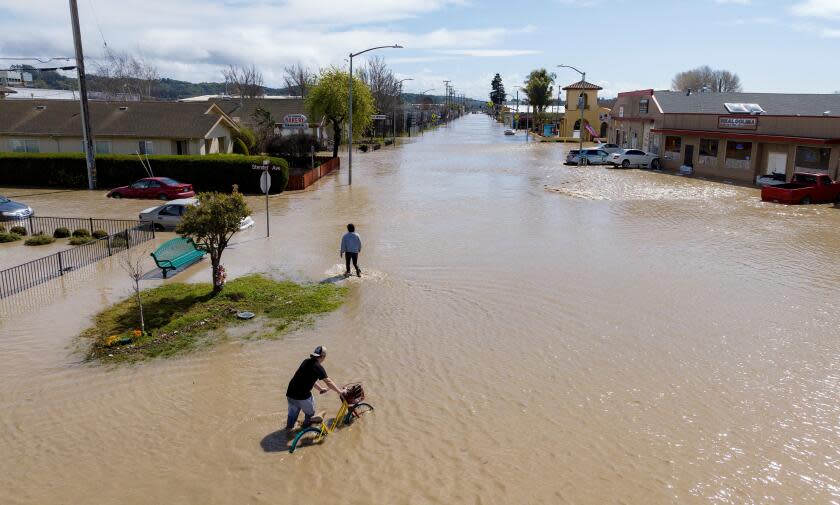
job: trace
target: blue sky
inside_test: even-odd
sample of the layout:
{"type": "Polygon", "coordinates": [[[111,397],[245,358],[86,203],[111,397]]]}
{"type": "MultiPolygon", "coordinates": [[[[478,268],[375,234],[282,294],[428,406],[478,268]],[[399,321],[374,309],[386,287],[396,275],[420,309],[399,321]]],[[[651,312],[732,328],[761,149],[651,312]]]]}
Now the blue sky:
{"type": "MultiPolygon", "coordinates": [[[[492,76],[500,72],[509,92],[534,68],[545,67],[557,72],[560,85],[579,79],[572,71],[554,68],[560,62],[586,70],[589,80],[604,86],[606,96],[625,90],[668,87],[674,73],[705,64],[738,72],[747,91],[828,93],[840,90],[840,0],[646,0],[546,0],[535,2],[448,0],[298,0],[268,1],[240,0],[79,0],[85,51],[92,60],[102,54],[103,40],[112,48],[140,53],[159,67],[163,75],[191,81],[221,80],[221,69],[231,63],[256,64],[265,75],[266,85],[282,85],[282,66],[299,61],[313,68],[346,64],[346,54],[375,45],[399,43],[406,49],[379,51],[400,77],[416,79],[405,83],[405,91],[443,90],[442,80],[449,79],[459,91],[476,98],[486,98],[492,76]]],[[[73,55],[66,2],[54,0],[0,0],[0,57],[73,55]]]]}

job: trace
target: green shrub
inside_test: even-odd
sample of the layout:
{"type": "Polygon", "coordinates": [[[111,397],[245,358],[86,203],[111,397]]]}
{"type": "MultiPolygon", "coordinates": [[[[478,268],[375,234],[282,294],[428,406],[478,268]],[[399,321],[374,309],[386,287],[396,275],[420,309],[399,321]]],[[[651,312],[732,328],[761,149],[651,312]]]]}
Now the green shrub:
{"type": "Polygon", "coordinates": [[[51,236],[46,235],[42,234],[38,234],[30,237],[25,240],[24,244],[28,246],[36,246],[50,244],[55,242],[55,238],[51,236]]]}
{"type": "Polygon", "coordinates": [[[106,237],[109,235],[107,231],[100,229],[98,229],[93,232],[92,236],[96,239],[101,239],[106,237]]]}
{"type": "Polygon", "coordinates": [[[70,239],[69,243],[72,245],[83,245],[95,241],[96,239],[89,235],[81,235],[79,236],[74,236],[70,239]]]}
{"type": "MultiPolygon", "coordinates": [[[[168,177],[191,184],[197,192],[215,191],[230,192],[233,184],[237,184],[243,193],[260,193],[259,178],[250,167],[255,164],[262,164],[265,156],[247,156],[232,154],[202,155],[153,155],[148,158],[157,175],[168,177]]],[[[24,153],[2,152],[0,156],[0,186],[36,185],[42,187],[87,188],[87,182],[85,158],[83,153],[24,153]]],[[[98,185],[102,188],[111,188],[125,185],[148,176],[136,156],[126,155],[96,155],[98,185]]],[[[285,160],[271,157],[271,163],[281,169],[272,173],[272,193],[283,192],[288,181],[288,164],[285,160]]]]}
{"type": "Polygon", "coordinates": [[[66,238],[70,236],[70,232],[68,228],[64,227],[60,227],[55,229],[53,233],[53,237],[57,239],[62,238],[66,238]]]}
{"type": "Polygon", "coordinates": [[[25,236],[27,235],[27,231],[25,227],[21,226],[14,226],[8,231],[12,234],[15,234],[21,236],[25,236]]]}
{"type": "Polygon", "coordinates": [[[73,237],[90,237],[91,235],[90,231],[87,229],[80,228],[75,230],[74,230],[72,234],[73,237]]]}
{"type": "Polygon", "coordinates": [[[118,248],[126,247],[127,243],[125,237],[120,235],[117,235],[111,238],[111,247],[118,248]]]}
{"type": "Polygon", "coordinates": [[[246,154],[257,151],[257,138],[254,131],[244,126],[240,126],[238,131],[232,132],[232,139],[234,139],[234,152],[236,152],[236,140],[241,140],[246,150],[237,154],[246,154]]]}
{"type": "Polygon", "coordinates": [[[249,155],[250,153],[248,148],[244,141],[240,138],[238,138],[233,141],[233,152],[236,154],[249,155]]]}
{"type": "Polygon", "coordinates": [[[17,234],[9,233],[8,233],[4,231],[0,233],[0,243],[6,243],[16,241],[21,239],[21,236],[17,234]]]}
{"type": "Polygon", "coordinates": [[[0,225],[0,233],[6,233],[6,228],[4,226],[0,225]]]}

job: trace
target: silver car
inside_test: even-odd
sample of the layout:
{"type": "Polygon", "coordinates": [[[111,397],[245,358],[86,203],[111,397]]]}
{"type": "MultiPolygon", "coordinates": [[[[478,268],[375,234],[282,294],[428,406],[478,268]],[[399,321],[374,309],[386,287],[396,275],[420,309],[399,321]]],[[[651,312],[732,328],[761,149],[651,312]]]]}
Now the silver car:
{"type": "Polygon", "coordinates": [[[34,214],[33,210],[28,205],[11,200],[1,195],[0,196],[0,221],[10,221],[24,219],[34,214]]]}
{"type": "MultiPolygon", "coordinates": [[[[141,223],[149,223],[153,224],[155,230],[161,231],[166,230],[173,230],[179,225],[187,206],[197,205],[199,201],[195,198],[188,198],[186,199],[179,199],[170,201],[162,205],[145,209],[140,213],[139,218],[141,223]]],[[[254,221],[249,215],[240,222],[240,231],[254,226],[254,221]]]]}
{"type": "Polygon", "coordinates": [[[574,150],[570,151],[565,162],[568,164],[582,165],[583,166],[592,164],[595,165],[605,164],[608,162],[611,155],[605,150],[598,148],[591,148],[582,150],[583,154],[581,157],[579,150],[574,150]]]}

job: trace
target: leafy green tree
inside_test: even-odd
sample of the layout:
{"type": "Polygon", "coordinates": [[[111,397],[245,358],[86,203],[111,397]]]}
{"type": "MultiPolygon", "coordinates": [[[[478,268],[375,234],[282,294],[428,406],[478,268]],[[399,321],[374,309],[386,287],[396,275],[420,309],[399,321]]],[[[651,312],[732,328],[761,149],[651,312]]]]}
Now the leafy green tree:
{"type": "Polygon", "coordinates": [[[556,77],[555,73],[550,73],[545,69],[538,69],[531,72],[525,82],[524,90],[528,98],[529,103],[534,107],[535,115],[535,126],[542,124],[545,110],[552,100],[553,90],[553,84],[556,77]]]}
{"type": "Polygon", "coordinates": [[[181,235],[192,239],[198,248],[210,254],[213,283],[213,293],[217,294],[222,290],[224,283],[224,276],[221,261],[222,254],[234,234],[239,231],[241,221],[250,214],[250,210],[244,198],[240,193],[236,191],[230,194],[214,192],[197,194],[198,205],[188,206],[176,231],[181,235]]]}
{"type": "Polygon", "coordinates": [[[506,95],[504,86],[501,78],[499,73],[496,73],[491,83],[491,87],[490,100],[494,105],[497,109],[503,105],[505,100],[506,95]]]}
{"type": "MultiPolygon", "coordinates": [[[[317,83],[310,91],[306,99],[306,107],[311,117],[316,118],[326,117],[332,126],[334,139],[333,150],[333,156],[337,157],[342,135],[343,124],[347,121],[349,111],[348,104],[348,96],[350,79],[349,74],[335,67],[331,67],[322,71],[317,83]]],[[[371,117],[375,112],[373,97],[369,88],[362,80],[353,76],[353,134],[361,136],[372,121],[371,117]]]]}

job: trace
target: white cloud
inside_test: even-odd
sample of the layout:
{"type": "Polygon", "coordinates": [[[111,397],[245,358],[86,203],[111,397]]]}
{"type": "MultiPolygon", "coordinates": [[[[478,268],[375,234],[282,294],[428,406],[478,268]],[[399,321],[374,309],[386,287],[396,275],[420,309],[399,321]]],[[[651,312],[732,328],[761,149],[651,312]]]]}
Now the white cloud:
{"type": "MultiPolygon", "coordinates": [[[[457,10],[467,4],[462,0],[126,0],[119,1],[93,0],[79,4],[86,59],[95,59],[102,54],[103,36],[111,48],[141,53],[166,76],[195,82],[221,80],[221,69],[230,64],[254,64],[262,71],[268,86],[282,85],[282,67],[298,61],[313,68],[346,64],[347,53],[378,45],[401,44],[407,49],[391,49],[375,52],[390,61],[408,63],[430,62],[472,56],[495,57],[530,54],[534,52],[495,49],[517,34],[534,32],[533,26],[509,28],[502,25],[464,29],[441,28],[415,32],[399,28],[393,22],[420,17],[447,8],[457,10]]],[[[52,0],[0,0],[0,56],[73,55],[73,48],[67,7],[52,0]]]]}
{"type": "Polygon", "coordinates": [[[805,17],[826,18],[831,18],[840,19],[840,1],[836,0],[805,0],[794,5],[790,8],[794,14],[805,17]]]}
{"type": "Polygon", "coordinates": [[[459,49],[455,50],[441,50],[440,53],[444,54],[474,57],[510,57],[528,55],[541,54],[543,51],[533,50],[518,50],[496,49],[459,49]]]}

